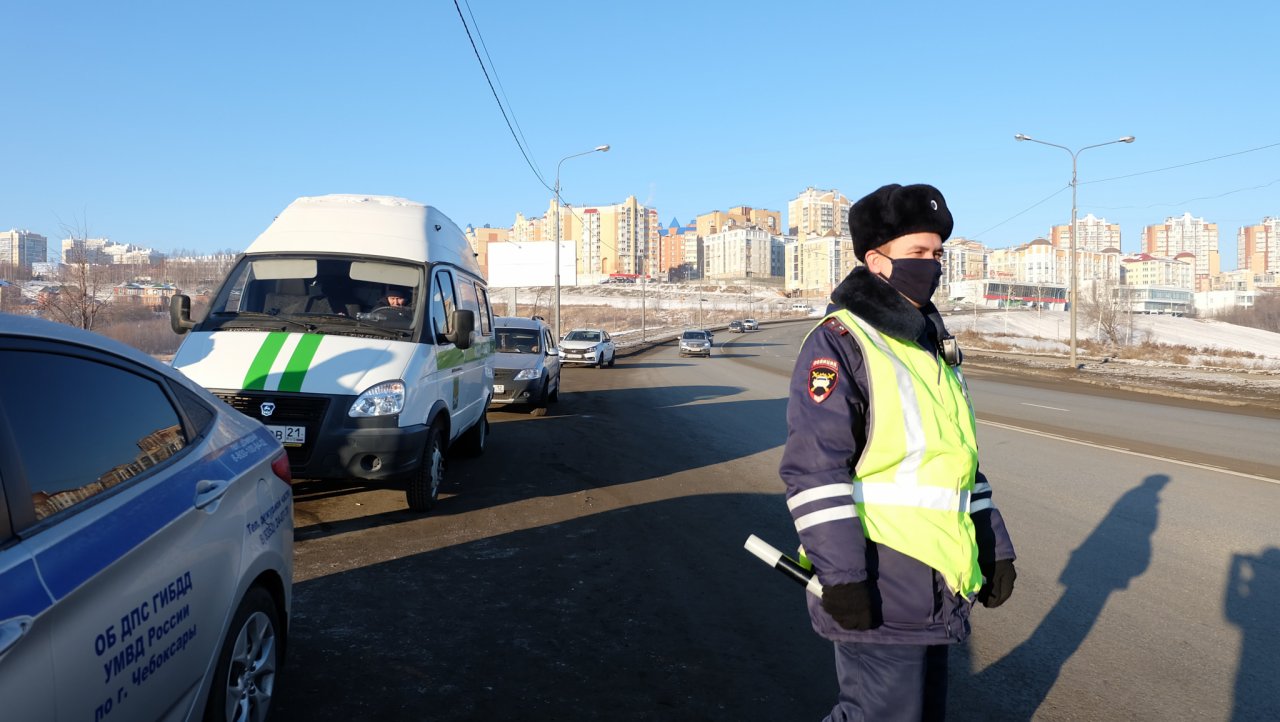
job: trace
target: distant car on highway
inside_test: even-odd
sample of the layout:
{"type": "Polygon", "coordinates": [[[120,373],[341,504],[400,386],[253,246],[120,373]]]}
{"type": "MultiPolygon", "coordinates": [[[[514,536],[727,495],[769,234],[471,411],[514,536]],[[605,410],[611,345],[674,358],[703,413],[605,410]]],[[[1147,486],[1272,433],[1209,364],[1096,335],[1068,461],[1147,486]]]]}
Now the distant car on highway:
{"type": "Polygon", "coordinates": [[[616,347],[610,335],[602,329],[587,329],[575,329],[566,334],[561,343],[561,364],[582,364],[597,367],[607,366],[611,367],[615,364],[616,347]]]}
{"type": "Polygon", "coordinates": [[[712,341],[709,332],[702,330],[687,330],[682,333],[679,343],[679,352],[681,357],[698,355],[709,357],[711,353],[712,341]]]}
{"type": "Polygon", "coordinates": [[[495,317],[496,344],[492,405],[529,404],[534,415],[545,415],[548,403],[558,401],[561,382],[559,350],[546,323],[539,318],[495,317]]]}
{"type": "Polygon", "coordinates": [[[728,329],[731,333],[743,333],[745,329],[744,325],[742,321],[735,320],[730,323],[728,329]]]}
{"type": "Polygon", "coordinates": [[[104,336],[37,319],[0,314],[0,464],[0,692],[5,720],[143,720],[266,719],[283,665],[292,594],[294,532],[290,464],[281,443],[264,426],[232,409],[177,371],[104,336]]]}
{"type": "Polygon", "coordinates": [[[750,331],[754,331],[759,329],[759,325],[757,320],[752,318],[748,318],[743,321],[743,326],[745,330],[750,331]]]}

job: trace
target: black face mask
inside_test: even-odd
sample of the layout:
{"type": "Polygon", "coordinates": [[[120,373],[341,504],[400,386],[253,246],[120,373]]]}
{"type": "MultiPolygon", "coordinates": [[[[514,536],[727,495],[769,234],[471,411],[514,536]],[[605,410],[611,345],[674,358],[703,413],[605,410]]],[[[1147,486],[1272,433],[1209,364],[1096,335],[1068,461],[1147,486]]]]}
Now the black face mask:
{"type": "Polygon", "coordinates": [[[926,305],[939,285],[942,271],[941,262],[927,258],[890,258],[893,273],[889,277],[879,276],[904,296],[919,306],[926,305]]]}

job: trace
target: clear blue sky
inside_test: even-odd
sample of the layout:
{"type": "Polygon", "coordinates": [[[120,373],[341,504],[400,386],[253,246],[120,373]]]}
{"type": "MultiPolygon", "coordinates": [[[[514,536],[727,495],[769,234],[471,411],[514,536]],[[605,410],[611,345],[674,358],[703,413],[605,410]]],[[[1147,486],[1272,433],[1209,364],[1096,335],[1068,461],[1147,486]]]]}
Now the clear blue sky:
{"type": "MultiPolygon", "coordinates": [[[[1234,267],[1236,227],[1280,214],[1280,146],[1189,167],[1107,182],[1088,183],[1280,143],[1279,57],[1272,36],[1280,21],[1280,6],[1271,2],[894,3],[658,2],[627,4],[580,0],[551,3],[469,0],[469,6],[534,160],[550,184],[559,158],[608,142],[613,151],[569,160],[561,172],[565,198],[573,204],[607,204],[634,194],[667,221],[742,204],[785,212],[787,201],[810,185],[858,197],[887,182],[931,182],[945,193],[956,217],[956,232],[999,248],[1029,241],[1070,218],[1070,156],[1063,151],[1012,139],[1019,132],[1074,148],[1135,134],[1137,143],[1086,150],[1080,157],[1079,208],[1122,224],[1125,251],[1136,251],[1142,226],[1188,211],[1220,225],[1224,268],[1234,267]],[[993,229],[1061,188],[1060,195],[993,229]]],[[[303,3],[50,2],[8,2],[0,13],[7,53],[0,76],[0,229],[26,228],[60,240],[63,224],[87,227],[90,234],[161,249],[243,249],[294,197],[338,192],[399,195],[438,206],[460,224],[510,226],[516,213],[541,214],[551,198],[521,157],[487,85],[452,2],[303,3]]]]}

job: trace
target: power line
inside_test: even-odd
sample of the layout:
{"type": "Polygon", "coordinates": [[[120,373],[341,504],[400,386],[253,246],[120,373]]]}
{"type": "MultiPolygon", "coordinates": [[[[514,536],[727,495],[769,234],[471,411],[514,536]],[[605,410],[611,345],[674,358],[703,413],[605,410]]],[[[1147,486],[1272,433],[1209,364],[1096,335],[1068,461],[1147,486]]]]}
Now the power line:
{"type": "Polygon", "coordinates": [[[1280,183],[1280,179],[1276,179],[1267,183],[1259,185],[1240,188],[1215,195],[1193,198],[1175,203],[1158,203],[1142,206],[1131,205],[1129,206],[1095,206],[1093,207],[1102,210],[1143,209],[1147,209],[1161,207],[1171,207],[1184,206],[1193,202],[1220,198],[1242,192],[1263,189],[1280,183]]]}
{"type": "Polygon", "coordinates": [[[495,100],[498,105],[510,132],[526,163],[542,185],[550,190],[551,189],[533,163],[513,126],[510,118],[500,98],[488,71],[481,57],[470,29],[459,5],[457,0],[452,1],[466,32],[469,41],[495,100]]]}
{"type": "Polygon", "coordinates": [[[977,240],[989,232],[1021,216],[1060,194],[1065,190],[1071,187],[1069,183],[1034,204],[1014,215],[996,224],[973,236],[971,240],[977,240]]]}
{"type": "Polygon", "coordinates": [[[1218,156],[1162,168],[1089,181],[1080,181],[1079,185],[1107,182],[1166,171],[1200,164],[1231,157],[1259,151],[1280,146],[1280,142],[1218,156]]]}
{"type": "MultiPolygon", "coordinates": [[[[503,98],[510,107],[510,101],[505,92],[505,88],[501,82],[496,66],[489,53],[479,25],[469,4],[469,0],[462,0],[467,6],[467,12],[471,19],[471,24],[475,29],[476,34],[479,39],[481,48],[483,48],[485,57],[488,62],[489,67],[493,69],[493,75],[497,82],[497,86],[501,90],[503,98]]],[[[522,130],[515,113],[512,108],[511,117],[517,131],[526,148],[530,145],[522,130]]],[[[541,178],[540,168],[534,159],[535,173],[541,178]]]]}

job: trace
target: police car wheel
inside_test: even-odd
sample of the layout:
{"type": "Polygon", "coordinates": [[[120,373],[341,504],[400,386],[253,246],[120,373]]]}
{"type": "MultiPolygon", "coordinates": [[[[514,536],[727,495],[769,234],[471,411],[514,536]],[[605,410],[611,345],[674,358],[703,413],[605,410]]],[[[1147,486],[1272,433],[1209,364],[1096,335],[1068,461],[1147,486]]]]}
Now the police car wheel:
{"type": "Polygon", "coordinates": [[[431,426],[419,468],[407,483],[406,494],[407,505],[412,511],[426,512],[434,507],[438,499],[439,490],[444,478],[446,445],[443,427],[437,423],[431,426]]]}
{"type": "Polygon", "coordinates": [[[219,655],[205,715],[206,722],[262,722],[267,719],[276,686],[276,673],[282,662],[282,629],[274,599],[263,587],[255,586],[248,590],[233,618],[219,655]]]}

